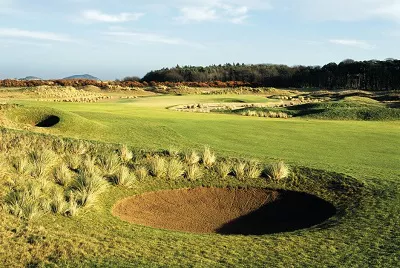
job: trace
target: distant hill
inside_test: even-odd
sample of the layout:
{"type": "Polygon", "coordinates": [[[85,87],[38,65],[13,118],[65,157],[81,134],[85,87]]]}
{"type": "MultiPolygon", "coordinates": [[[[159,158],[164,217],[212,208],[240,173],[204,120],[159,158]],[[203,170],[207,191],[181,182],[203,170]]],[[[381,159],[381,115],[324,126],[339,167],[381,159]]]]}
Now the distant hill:
{"type": "Polygon", "coordinates": [[[31,80],[43,80],[41,78],[33,76],[28,76],[24,78],[19,79],[24,81],[31,80]]]}
{"type": "Polygon", "coordinates": [[[81,79],[96,80],[100,80],[100,79],[91,75],[87,74],[84,74],[80,75],[75,75],[63,78],[64,79],[81,79]]]}

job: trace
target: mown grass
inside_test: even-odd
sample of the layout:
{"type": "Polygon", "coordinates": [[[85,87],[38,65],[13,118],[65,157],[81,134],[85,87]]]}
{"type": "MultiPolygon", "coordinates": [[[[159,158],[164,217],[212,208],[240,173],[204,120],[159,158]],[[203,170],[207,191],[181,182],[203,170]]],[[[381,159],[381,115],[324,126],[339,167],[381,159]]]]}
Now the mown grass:
{"type": "MultiPolygon", "coordinates": [[[[46,133],[110,142],[127,144],[130,150],[142,156],[147,154],[138,150],[180,148],[180,152],[195,150],[201,158],[206,143],[217,153],[217,161],[211,167],[202,170],[202,176],[195,179],[188,179],[186,170],[179,171],[180,176],[173,179],[157,178],[148,173],[147,161],[134,156],[129,161],[137,164],[129,169],[137,176],[133,187],[111,187],[97,198],[95,207],[71,217],[49,214],[28,224],[1,210],[0,215],[3,220],[0,224],[0,256],[4,265],[46,265],[57,264],[61,266],[177,266],[183,267],[196,265],[211,267],[241,266],[336,267],[395,267],[399,263],[400,233],[400,183],[398,146],[400,135],[399,122],[332,121],[322,120],[250,118],[232,115],[179,113],[167,110],[166,106],[189,102],[195,97],[167,97],[142,98],[125,104],[112,103],[100,104],[40,103],[85,120],[75,123],[69,117],[56,129],[47,129],[46,133]],[[247,236],[199,235],[161,230],[125,223],[112,216],[110,212],[116,201],[127,196],[156,190],[198,186],[265,187],[291,189],[315,194],[333,203],[338,209],[338,214],[325,224],[306,230],[257,237],[247,236]],[[276,160],[283,160],[292,166],[292,176],[281,182],[263,179],[236,178],[232,168],[242,157],[259,159],[263,164],[276,160]],[[89,122],[93,128],[85,128],[84,122],[89,122]],[[302,168],[297,166],[307,166],[321,169],[302,168]],[[343,175],[322,170],[334,171],[348,175],[343,175]],[[228,156],[236,158],[232,160],[224,160],[228,156]],[[217,173],[221,163],[221,175],[217,173]]],[[[79,145],[62,147],[78,154],[87,154],[79,145]]],[[[116,146],[114,153],[121,157],[121,146],[116,146]]],[[[244,167],[244,174],[250,170],[249,162],[244,167]]],[[[4,188],[0,186],[0,197],[5,196],[4,188]]],[[[178,156],[166,154],[169,160],[178,156]]],[[[185,163],[184,153],[179,155],[185,163]]],[[[24,104],[37,105],[32,102],[24,104]]]]}

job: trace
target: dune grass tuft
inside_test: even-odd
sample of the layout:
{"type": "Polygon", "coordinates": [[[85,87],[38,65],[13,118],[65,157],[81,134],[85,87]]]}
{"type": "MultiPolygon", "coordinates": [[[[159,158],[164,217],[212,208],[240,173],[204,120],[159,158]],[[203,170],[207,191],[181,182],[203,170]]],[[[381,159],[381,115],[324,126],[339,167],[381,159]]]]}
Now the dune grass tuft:
{"type": "Polygon", "coordinates": [[[160,156],[157,155],[149,159],[149,167],[150,173],[151,175],[157,177],[155,178],[160,178],[164,176],[166,173],[166,163],[165,159],[160,156]]]}
{"type": "Polygon", "coordinates": [[[230,172],[231,172],[232,168],[232,164],[226,161],[221,161],[215,166],[215,170],[220,178],[222,179],[226,179],[230,172]]]}
{"type": "Polygon", "coordinates": [[[173,180],[171,179],[176,179],[183,175],[184,173],[183,163],[179,160],[174,158],[172,158],[168,163],[166,174],[167,179],[173,180]]]}
{"type": "Polygon", "coordinates": [[[290,173],[290,169],[283,161],[279,161],[271,164],[264,170],[264,175],[265,173],[266,177],[270,179],[278,182],[288,177],[290,173]]]}
{"type": "Polygon", "coordinates": [[[200,168],[197,164],[193,164],[188,166],[187,167],[185,171],[185,177],[191,181],[197,180],[198,179],[202,176],[202,172],[200,168]]]}
{"type": "Polygon", "coordinates": [[[216,157],[214,153],[212,152],[208,146],[207,145],[204,149],[202,157],[202,161],[205,167],[207,168],[211,168],[214,164],[216,161],[216,157]]]}

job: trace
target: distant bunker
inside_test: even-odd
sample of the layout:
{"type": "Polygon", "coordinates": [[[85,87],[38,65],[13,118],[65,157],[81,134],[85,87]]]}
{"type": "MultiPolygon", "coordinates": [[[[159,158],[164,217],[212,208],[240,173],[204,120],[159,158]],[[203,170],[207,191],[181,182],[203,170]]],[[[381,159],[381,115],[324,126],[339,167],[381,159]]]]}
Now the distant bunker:
{"type": "Polygon", "coordinates": [[[191,189],[165,190],[146,193],[121,200],[113,207],[113,214],[123,220],[136,224],[170,230],[197,233],[215,233],[227,235],[260,235],[292,231],[311,227],[321,223],[336,214],[336,209],[331,203],[310,194],[290,191],[282,191],[254,188],[239,189],[227,188],[201,188],[191,189]]]}
{"type": "Polygon", "coordinates": [[[58,116],[52,115],[47,115],[49,116],[44,116],[42,120],[35,124],[36,127],[47,128],[52,127],[59,123],[60,122],[60,118],[58,116]]]}

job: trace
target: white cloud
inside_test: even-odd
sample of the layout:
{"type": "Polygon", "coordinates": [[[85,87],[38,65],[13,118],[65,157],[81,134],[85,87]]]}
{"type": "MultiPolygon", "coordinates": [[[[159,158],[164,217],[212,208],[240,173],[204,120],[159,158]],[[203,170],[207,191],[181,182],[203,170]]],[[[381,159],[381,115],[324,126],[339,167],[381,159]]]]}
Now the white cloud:
{"type": "Polygon", "coordinates": [[[335,44],[340,45],[353,47],[370,50],[371,49],[375,48],[375,45],[370,44],[367,42],[362,40],[346,39],[331,39],[333,40],[329,40],[329,42],[335,44]]]}
{"type": "Polygon", "coordinates": [[[374,19],[394,20],[400,22],[400,4],[399,0],[300,0],[296,1],[292,0],[273,0],[278,4],[288,8],[297,14],[301,14],[306,17],[311,19],[326,20],[349,21],[354,21],[374,19]]]}
{"type": "Polygon", "coordinates": [[[273,7],[266,1],[251,0],[247,1],[239,0],[206,0],[202,1],[190,0],[179,1],[179,8],[181,15],[175,19],[184,23],[194,22],[217,21],[226,21],[238,24],[244,23],[249,16],[250,12],[254,10],[270,9],[273,7]]]}
{"type": "Polygon", "coordinates": [[[119,23],[138,20],[140,18],[145,14],[141,13],[128,13],[110,14],[102,13],[101,11],[95,10],[87,10],[82,12],[82,19],[86,21],[97,22],[119,23]]]}
{"type": "Polygon", "coordinates": [[[130,44],[133,45],[138,44],[138,42],[157,43],[172,45],[185,45],[194,47],[199,48],[203,48],[202,44],[197,44],[189,42],[183,39],[177,38],[168,37],[163,35],[152,33],[134,32],[116,31],[107,32],[103,33],[106,36],[113,37],[112,41],[120,43],[130,44]]]}
{"type": "Polygon", "coordinates": [[[201,22],[204,21],[212,21],[217,19],[218,18],[217,13],[217,11],[211,7],[184,7],[180,9],[181,14],[183,14],[177,19],[185,23],[191,21],[201,22]]]}
{"type": "Polygon", "coordinates": [[[4,46],[5,47],[13,47],[16,45],[29,46],[33,46],[45,48],[51,48],[52,46],[52,44],[48,43],[35,42],[25,41],[10,39],[0,39],[0,45],[4,46]]]}
{"type": "Polygon", "coordinates": [[[73,42],[74,40],[69,37],[69,36],[56,33],[48,32],[44,32],[34,31],[24,30],[13,28],[0,28],[0,37],[24,38],[35,39],[52,41],[65,42],[73,42]]]}
{"type": "Polygon", "coordinates": [[[17,13],[17,11],[11,0],[0,0],[0,14],[10,14],[17,13]]]}

